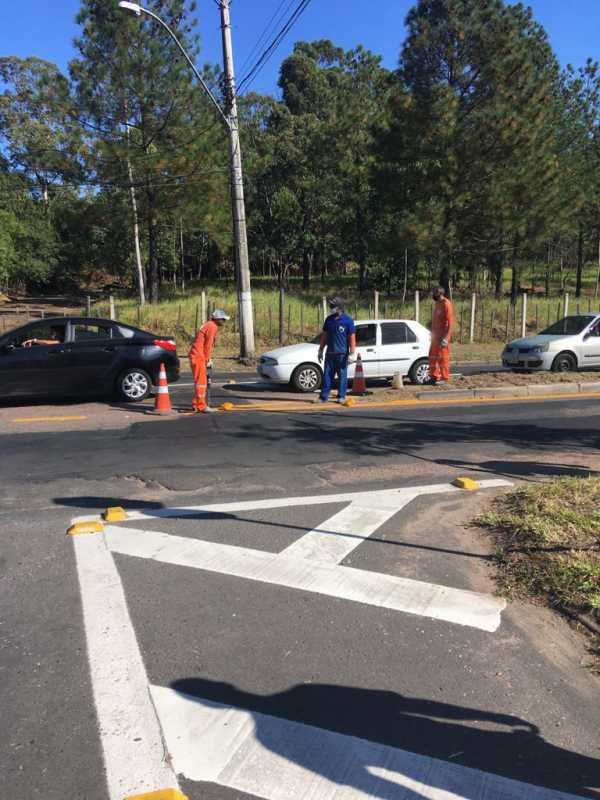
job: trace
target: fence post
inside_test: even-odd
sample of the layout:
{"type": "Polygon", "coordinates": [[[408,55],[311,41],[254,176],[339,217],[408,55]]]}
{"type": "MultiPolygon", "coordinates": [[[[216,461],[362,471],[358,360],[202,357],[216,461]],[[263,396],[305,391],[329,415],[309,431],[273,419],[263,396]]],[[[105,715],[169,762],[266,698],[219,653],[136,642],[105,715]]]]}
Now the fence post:
{"type": "Polygon", "coordinates": [[[495,316],[496,312],[495,309],[492,309],[490,323],[490,340],[493,340],[494,328],[495,316]]]}
{"type": "Polygon", "coordinates": [[[279,343],[283,345],[284,337],[284,310],[285,294],[284,289],[281,285],[279,295],[279,343]]]}
{"type": "Polygon", "coordinates": [[[195,322],[194,331],[197,332],[199,328],[199,316],[200,310],[199,305],[200,304],[196,303],[195,314],[195,322]]]}
{"type": "Polygon", "coordinates": [[[326,296],[322,296],[322,306],[323,322],[324,322],[327,316],[327,300],[326,296]]]}
{"type": "Polygon", "coordinates": [[[91,316],[91,298],[88,294],[88,296],[86,296],[86,316],[89,317],[91,316]]]}
{"type": "Polygon", "coordinates": [[[481,316],[480,335],[480,339],[482,343],[484,338],[485,316],[485,306],[483,301],[482,300],[481,311],[481,316]]]}
{"type": "Polygon", "coordinates": [[[115,318],[115,307],[114,296],[110,294],[109,299],[109,318],[112,320],[116,319],[115,318]]]}
{"type": "Polygon", "coordinates": [[[287,333],[287,337],[288,341],[289,341],[291,333],[291,304],[288,304],[288,312],[287,333]]]}
{"type": "Polygon", "coordinates": [[[569,301],[569,293],[565,293],[564,298],[564,303],[563,316],[567,316],[568,315],[569,301]]]}
{"type": "Polygon", "coordinates": [[[374,319],[377,320],[379,319],[379,292],[375,290],[374,293],[374,319]]]}
{"type": "Polygon", "coordinates": [[[472,292],[471,303],[470,326],[470,340],[469,338],[470,344],[474,342],[475,323],[476,303],[476,294],[472,292]]]}
{"type": "Polygon", "coordinates": [[[505,334],[505,341],[508,341],[509,337],[509,333],[510,311],[510,303],[507,303],[506,317],[505,334]]]}
{"type": "Polygon", "coordinates": [[[461,305],[460,318],[460,330],[459,341],[461,345],[463,342],[463,333],[464,311],[464,305],[461,305]]]}
{"type": "Polygon", "coordinates": [[[268,309],[269,325],[269,340],[273,339],[272,338],[273,333],[272,328],[272,308],[270,304],[268,309]]]}
{"type": "Polygon", "coordinates": [[[419,292],[417,289],[415,292],[415,322],[419,322],[420,311],[419,296],[419,292]]]}
{"type": "Polygon", "coordinates": [[[527,308],[527,293],[523,291],[522,296],[522,308],[521,331],[521,336],[522,338],[526,336],[526,330],[527,308]]]}
{"type": "Polygon", "coordinates": [[[301,337],[304,337],[304,305],[305,304],[301,303],[300,308],[300,331],[301,337]]]}
{"type": "Polygon", "coordinates": [[[138,304],[137,311],[137,317],[138,327],[141,327],[141,306],[142,305],[138,304]]]}

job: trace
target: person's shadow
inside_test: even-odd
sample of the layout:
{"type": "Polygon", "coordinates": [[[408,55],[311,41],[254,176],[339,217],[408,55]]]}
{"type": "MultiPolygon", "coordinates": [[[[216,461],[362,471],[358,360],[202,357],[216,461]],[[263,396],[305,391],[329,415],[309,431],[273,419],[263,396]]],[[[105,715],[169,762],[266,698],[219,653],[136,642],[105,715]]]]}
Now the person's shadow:
{"type": "MultiPolygon", "coordinates": [[[[462,786],[456,785],[456,769],[424,770],[421,758],[403,758],[401,773],[390,762],[390,753],[377,745],[384,745],[542,787],[600,799],[600,761],[550,744],[542,738],[537,727],[518,717],[400,695],[394,692],[323,684],[300,684],[280,693],[263,696],[243,691],[230,684],[199,678],[175,680],[171,688],[208,706],[221,705],[253,713],[256,739],[268,750],[335,784],[349,786],[368,797],[383,800],[417,800],[431,795],[419,792],[420,782],[467,798],[484,797],[483,784],[474,792],[477,779],[472,777],[462,786]],[[282,721],[301,723],[321,730],[312,734],[308,728],[297,729],[298,735],[289,735],[291,728],[282,721]],[[363,740],[359,742],[329,737],[323,730],[363,740]],[[339,753],[343,758],[331,758],[332,752],[339,753]]],[[[515,787],[516,796],[526,797],[522,787],[515,787]]],[[[501,796],[491,791],[490,799],[501,796]]]]}

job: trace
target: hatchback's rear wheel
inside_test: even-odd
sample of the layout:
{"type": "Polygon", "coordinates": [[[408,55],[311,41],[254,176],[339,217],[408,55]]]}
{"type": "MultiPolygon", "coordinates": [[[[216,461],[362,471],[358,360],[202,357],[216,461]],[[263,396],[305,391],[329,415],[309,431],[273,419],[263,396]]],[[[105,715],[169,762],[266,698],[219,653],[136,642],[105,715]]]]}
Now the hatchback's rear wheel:
{"type": "Polygon", "coordinates": [[[290,382],[293,388],[297,391],[304,393],[308,393],[316,391],[321,387],[322,379],[322,373],[319,367],[312,364],[306,363],[298,366],[293,373],[290,382]]]}
{"type": "Polygon", "coordinates": [[[572,354],[567,352],[563,352],[558,354],[554,360],[551,369],[554,372],[570,372],[576,370],[577,366],[576,360],[572,354]]]}
{"type": "Polygon", "coordinates": [[[409,372],[409,379],[413,384],[422,385],[426,383],[429,379],[429,362],[427,358],[420,358],[412,366],[409,372]]]}
{"type": "Polygon", "coordinates": [[[148,396],[151,390],[152,382],[150,377],[147,372],[139,368],[131,368],[121,373],[117,382],[117,390],[120,397],[129,402],[141,402],[148,396]]]}

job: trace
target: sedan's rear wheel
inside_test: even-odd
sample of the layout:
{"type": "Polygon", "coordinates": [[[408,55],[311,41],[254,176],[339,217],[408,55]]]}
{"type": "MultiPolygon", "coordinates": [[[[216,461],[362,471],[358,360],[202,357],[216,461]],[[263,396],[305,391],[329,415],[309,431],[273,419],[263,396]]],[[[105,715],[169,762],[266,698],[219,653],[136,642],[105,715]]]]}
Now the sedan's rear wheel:
{"type": "Polygon", "coordinates": [[[413,384],[422,385],[426,383],[429,379],[429,362],[427,358],[420,358],[412,366],[409,372],[409,379],[413,384]]]}
{"type": "Polygon", "coordinates": [[[551,369],[554,372],[570,372],[577,369],[577,363],[575,358],[571,353],[565,352],[557,355],[553,362],[551,369]]]}
{"type": "Polygon", "coordinates": [[[121,373],[117,382],[117,390],[121,398],[129,402],[141,402],[148,396],[151,390],[152,382],[150,377],[147,372],[139,368],[131,368],[121,373]]]}
{"type": "Polygon", "coordinates": [[[293,372],[290,383],[295,390],[304,393],[314,392],[320,388],[322,383],[322,373],[320,368],[314,364],[306,363],[298,366],[293,372]]]}

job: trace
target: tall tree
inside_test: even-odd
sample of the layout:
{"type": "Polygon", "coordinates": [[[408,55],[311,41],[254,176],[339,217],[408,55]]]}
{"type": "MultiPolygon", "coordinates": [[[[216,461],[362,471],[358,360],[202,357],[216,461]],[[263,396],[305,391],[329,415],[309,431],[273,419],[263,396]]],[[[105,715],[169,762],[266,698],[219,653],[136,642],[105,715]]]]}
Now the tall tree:
{"type": "MultiPolygon", "coordinates": [[[[95,142],[91,170],[96,180],[106,185],[139,190],[136,210],[144,221],[146,230],[147,282],[151,303],[159,300],[162,270],[166,267],[160,222],[164,215],[174,211],[191,193],[202,198],[206,192],[210,199],[204,210],[210,214],[216,194],[225,201],[226,184],[223,177],[227,162],[220,123],[213,108],[193,83],[189,69],[169,35],[151,19],[134,17],[101,0],[83,0],[77,20],[83,31],[75,43],[81,56],[69,64],[81,116],[95,142]]],[[[160,16],[175,33],[192,57],[197,56],[198,46],[192,14],[196,4],[182,0],[153,0],[147,6],[160,16]]],[[[209,71],[208,77],[214,84],[215,74],[209,71]]]]}

